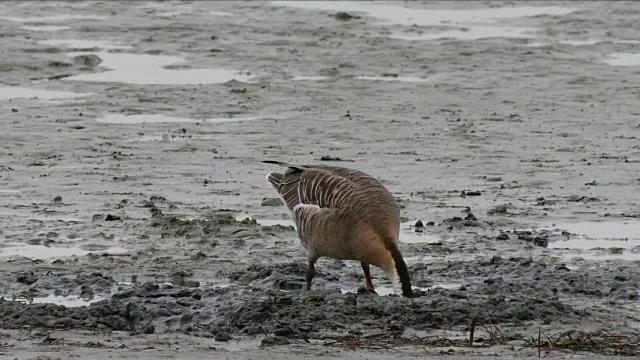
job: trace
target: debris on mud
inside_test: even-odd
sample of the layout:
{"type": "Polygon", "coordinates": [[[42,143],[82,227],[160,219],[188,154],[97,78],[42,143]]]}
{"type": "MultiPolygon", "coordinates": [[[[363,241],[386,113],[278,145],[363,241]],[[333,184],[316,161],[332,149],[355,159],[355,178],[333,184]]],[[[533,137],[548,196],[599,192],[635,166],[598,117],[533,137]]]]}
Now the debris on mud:
{"type": "Polygon", "coordinates": [[[283,204],[281,199],[279,198],[263,198],[261,202],[261,206],[266,206],[275,207],[282,206],[283,204]]]}
{"type": "Polygon", "coordinates": [[[354,19],[358,19],[362,18],[359,16],[355,16],[345,12],[337,12],[334,16],[335,19],[342,21],[348,21],[354,19]]]}
{"type": "Polygon", "coordinates": [[[122,221],[122,219],[121,217],[116,215],[108,214],[106,216],[104,220],[107,221],[122,221]]]}
{"type": "Polygon", "coordinates": [[[508,205],[504,204],[499,204],[501,205],[496,205],[496,206],[492,208],[487,211],[487,215],[502,214],[507,214],[508,212],[508,205]]]}
{"type": "Polygon", "coordinates": [[[461,197],[472,196],[481,196],[481,192],[479,191],[465,191],[463,190],[460,195],[461,197]]]}
{"type": "Polygon", "coordinates": [[[98,56],[94,54],[84,54],[82,55],[78,55],[73,58],[73,63],[77,65],[88,67],[92,68],[98,66],[103,60],[98,56]]]}
{"type": "Polygon", "coordinates": [[[336,157],[325,155],[318,160],[322,161],[326,161],[345,162],[355,162],[354,160],[348,159],[343,159],[339,157],[336,157]]]}
{"type": "Polygon", "coordinates": [[[150,208],[152,215],[150,226],[160,231],[161,238],[170,237],[201,238],[210,238],[221,231],[221,227],[238,223],[233,215],[225,212],[211,212],[206,214],[199,218],[193,219],[181,219],[175,216],[163,214],[161,210],[154,206],[150,208]]]}

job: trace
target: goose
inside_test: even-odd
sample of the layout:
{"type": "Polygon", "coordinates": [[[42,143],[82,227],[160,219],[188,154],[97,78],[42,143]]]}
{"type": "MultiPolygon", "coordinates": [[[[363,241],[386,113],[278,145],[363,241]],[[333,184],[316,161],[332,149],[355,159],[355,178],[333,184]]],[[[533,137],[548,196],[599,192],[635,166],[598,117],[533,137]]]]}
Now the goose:
{"type": "Polygon", "coordinates": [[[276,164],[286,169],[283,173],[269,172],[266,179],[277,191],[296,225],[298,236],[307,254],[306,291],[310,291],[312,281],[315,275],[315,263],[321,257],[360,261],[365,277],[365,287],[375,293],[370,271],[370,265],[374,265],[384,271],[390,279],[395,293],[407,297],[412,297],[412,287],[407,267],[399,250],[400,210],[391,193],[376,179],[358,170],[335,166],[315,165],[295,165],[273,160],[264,160],[263,163],[276,164]]]}

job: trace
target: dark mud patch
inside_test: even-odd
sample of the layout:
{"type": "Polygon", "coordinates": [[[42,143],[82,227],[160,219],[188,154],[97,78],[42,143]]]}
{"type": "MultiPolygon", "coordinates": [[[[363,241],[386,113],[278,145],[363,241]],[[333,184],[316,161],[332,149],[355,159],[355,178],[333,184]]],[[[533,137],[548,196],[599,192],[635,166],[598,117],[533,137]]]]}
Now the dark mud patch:
{"type": "Polygon", "coordinates": [[[148,206],[152,215],[150,226],[160,233],[161,238],[172,237],[199,238],[209,238],[220,233],[223,228],[227,229],[233,225],[246,225],[248,224],[237,221],[233,215],[226,212],[218,212],[214,211],[207,213],[200,217],[193,219],[186,219],[172,215],[166,215],[157,207],[153,203],[148,206]]]}
{"type": "MultiPolygon", "coordinates": [[[[51,329],[86,329],[124,331],[134,334],[169,333],[176,332],[228,341],[243,335],[267,335],[264,346],[285,345],[289,342],[281,339],[326,339],[327,334],[361,335],[372,332],[400,334],[409,329],[415,331],[450,330],[468,332],[473,320],[499,325],[507,339],[517,338],[534,323],[566,329],[579,329],[586,320],[599,325],[611,321],[613,315],[570,301],[577,295],[584,299],[605,299],[610,302],[632,300],[637,288],[635,280],[640,274],[628,267],[610,271],[588,269],[575,270],[523,257],[503,258],[495,256],[490,259],[470,261],[453,261],[437,264],[412,264],[410,269],[417,283],[422,279],[450,278],[467,279],[458,289],[433,288],[427,291],[415,289],[415,298],[409,299],[397,296],[379,296],[364,291],[345,293],[338,289],[314,289],[307,293],[303,290],[305,269],[304,262],[251,265],[244,269],[230,272],[228,278],[232,283],[222,286],[187,281],[173,284],[135,283],[119,289],[108,299],[79,307],[67,307],[49,304],[26,304],[21,302],[0,300],[0,327],[14,329],[41,327],[51,329]]],[[[115,285],[113,279],[104,273],[80,273],[69,281],[76,289],[100,289],[115,285]]],[[[317,276],[325,281],[339,281],[338,275],[345,270],[337,266],[322,267],[317,276]]],[[[16,273],[16,280],[27,284],[41,281],[37,273],[16,273]]]]}
{"type": "Polygon", "coordinates": [[[501,296],[505,298],[515,296],[525,296],[533,298],[542,298],[554,302],[564,296],[574,296],[604,299],[608,301],[625,300],[634,300],[638,298],[639,285],[636,280],[640,275],[639,271],[630,266],[620,266],[607,270],[602,268],[580,269],[570,269],[564,264],[555,264],[543,261],[536,261],[531,258],[523,257],[515,257],[503,258],[496,255],[490,259],[470,261],[448,261],[446,265],[440,266],[418,264],[408,267],[413,274],[422,274],[427,278],[437,278],[442,277],[467,279],[468,283],[461,286],[458,291],[466,296],[501,296]]]}
{"type": "Polygon", "coordinates": [[[568,321],[576,316],[576,312],[572,307],[557,300],[525,297],[513,297],[508,299],[501,295],[481,297],[450,290],[418,292],[416,299],[407,299],[395,296],[381,297],[367,293],[357,294],[343,294],[339,291],[331,292],[312,292],[307,295],[299,296],[274,292],[265,292],[240,301],[240,306],[236,303],[222,306],[220,311],[226,322],[219,324],[221,331],[239,331],[247,334],[270,333],[282,336],[304,337],[311,333],[344,331],[387,330],[411,328],[419,330],[466,328],[474,317],[480,314],[495,323],[522,324],[527,321],[538,320],[549,322],[562,318],[568,321]]]}

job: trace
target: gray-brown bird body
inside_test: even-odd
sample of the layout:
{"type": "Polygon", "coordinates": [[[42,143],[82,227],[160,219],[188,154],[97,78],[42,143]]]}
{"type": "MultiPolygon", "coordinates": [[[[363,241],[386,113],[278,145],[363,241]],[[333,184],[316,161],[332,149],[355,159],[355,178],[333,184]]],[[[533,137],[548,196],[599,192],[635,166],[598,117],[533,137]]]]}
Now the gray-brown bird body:
{"type": "Polygon", "coordinates": [[[368,287],[373,289],[369,273],[369,263],[378,266],[390,275],[395,289],[408,297],[411,289],[405,264],[397,248],[400,224],[400,210],[391,193],[376,179],[361,171],[342,167],[315,165],[293,165],[272,161],[263,161],[287,167],[284,173],[268,173],[267,180],[278,192],[291,213],[297,228],[299,237],[306,250],[310,266],[307,283],[308,288],[314,272],[313,265],[318,258],[323,256],[339,259],[360,261],[365,272],[368,287]]]}

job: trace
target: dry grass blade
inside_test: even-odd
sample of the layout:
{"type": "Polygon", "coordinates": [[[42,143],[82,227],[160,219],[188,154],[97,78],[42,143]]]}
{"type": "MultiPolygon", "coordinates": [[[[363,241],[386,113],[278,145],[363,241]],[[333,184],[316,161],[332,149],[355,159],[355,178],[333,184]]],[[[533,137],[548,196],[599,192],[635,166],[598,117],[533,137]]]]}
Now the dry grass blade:
{"type": "Polygon", "coordinates": [[[474,316],[471,322],[470,329],[469,342],[469,346],[473,348],[474,334],[477,320],[477,316],[478,315],[474,316]]]}
{"type": "Polygon", "coordinates": [[[545,334],[546,340],[543,344],[541,338],[541,330],[537,341],[532,337],[529,345],[538,347],[540,355],[542,350],[549,351],[559,350],[582,351],[605,355],[632,356],[636,356],[640,355],[640,336],[614,335],[607,331],[600,333],[570,332],[564,332],[557,336],[555,341],[549,336],[545,334]]]}

